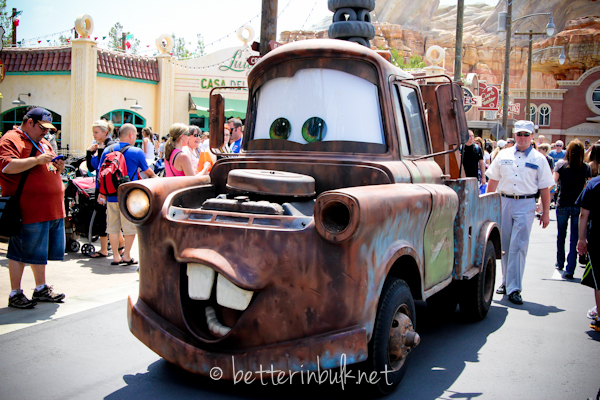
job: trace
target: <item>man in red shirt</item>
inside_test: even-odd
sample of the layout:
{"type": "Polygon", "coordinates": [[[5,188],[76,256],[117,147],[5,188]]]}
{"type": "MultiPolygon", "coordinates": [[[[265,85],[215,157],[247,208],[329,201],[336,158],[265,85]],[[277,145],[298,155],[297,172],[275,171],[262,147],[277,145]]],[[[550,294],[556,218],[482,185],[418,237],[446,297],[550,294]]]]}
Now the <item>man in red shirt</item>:
{"type": "Polygon", "coordinates": [[[52,114],[43,108],[31,108],[23,118],[21,126],[15,126],[0,138],[0,185],[3,196],[11,196],[16,193],[23,172],[29,171],[21,195],[20,202],[22,225],[20,233],[10,238],[7,255],[9,262],[9,272],[12,289],[9,298],[9,306],[20,308],[32,308],[38,301],[61,302],[65,294],[54,293],[51,286],[46,285],[45,269],[48,260],[63,260],[65,247],[64,214],[64,188],[60,174],[65,168],[64,160],[52,160],[56,157],[49,142],[43,138],[49,129],[56,129],[52,124],[52,114]],[[21,281],[25,264],[30,264],[37,286],[30,301],[22,292],[21,281]]]}

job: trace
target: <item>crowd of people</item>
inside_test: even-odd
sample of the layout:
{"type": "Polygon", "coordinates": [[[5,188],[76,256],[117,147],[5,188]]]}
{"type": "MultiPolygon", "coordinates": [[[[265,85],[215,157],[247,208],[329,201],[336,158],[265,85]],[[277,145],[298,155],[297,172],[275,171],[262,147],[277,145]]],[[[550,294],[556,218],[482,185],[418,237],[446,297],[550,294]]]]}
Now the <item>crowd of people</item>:
{"type": "MultiPolygon", "coordinates": [[[[49,133],[56,129],[52,122],[52,114],[43,108],[29,107],[20,125],[5,133],[0,140],[0,183],[3,196],[19,195],[22,225],[19,233],[9,238],[7,257],[9,261],[9,272],[11,288],[8,305],[17,308],[32,308],[39,302],[62,302],[66,295],[54,291],[53,287],[46,284],[46,265],[49,260],[63,261],[65,251],[65,189],[61,176],[65,168],[65,160],[57,155],[58,149],[53,146],[53,136],[49,133]],[[22,291],[21,282],[26,263],[31,266],[36,285],[30,300],[22,291]]],[[[165,176],[198,176],[204,182],[210,182],[209,172],[217,158],[209,149],[209,135],[196,126],[176,123],[170,127],[168,136],[163,136],[160,145],[157,136],[150,127],[142,129],[142,147],[135,147],[138,133],[134,125],[125,122],[117,131],[111,121],[99,120],[91,125],[93,140],[86,152],[86,159],[80,168],[87,175],[93,175],[101,170],[107,155],[120,151],[126,164],[127,176],[130,181],[157,177],[154,170],[159,164],[164,165],[165,176]]],[[[100,250],[90,254],[91,258],[109,258],[109,245],[114,248],[111,265],[137,265],[138,261],[132,257],[131,250],[136,234],[136,228],[121,212],[118,205],[118,195],[102,195],[97,178],[95,193],[96,230],[100,239],[100,250]]],[[[221,155],[240,152],[243,135],[241,119],[232,118],[225,125],[224,146],[217,151],[221,155]]]]}
{"type": "Polygon", "coordinates": [[[549,145],[542,134],[534,141],[535,125],[529,121],[517,121],[514,128],[515,138],[495,142],[477,137],[470,131],[468,141],[461,150],[465,176],[479,179],[481,192],[500,192],[502,207],[501,233],[502,239],[502,282],[496,293],[508,295],[508,300],[515,304],[523,304],[522,293],[522,282],[531,229],[536,214],[543,228],[547,227],[550,221],[549,209],[556,208],[557,244],[555,268],[561,272],[564,279],[574,280],[578,256],[582,266],[587,266],[582,282],[595,290],[595,306],[588,311],[588,317],[593,320],[591,328],[600,331],[597,308],[600,303],[600,260],[594,265],[595,252],[588,242],[597,243],[598,229],[593,229],[593,211],[600,206],[596,199],[600,190],[599,164],[600,160],[600,141],[594,144],[587,140],[583,143],[577,139],[571,140],[566,147],[561,139],[549,145]],[[565,251],[567,231],[570,224],[569,251],[565,251]]]}

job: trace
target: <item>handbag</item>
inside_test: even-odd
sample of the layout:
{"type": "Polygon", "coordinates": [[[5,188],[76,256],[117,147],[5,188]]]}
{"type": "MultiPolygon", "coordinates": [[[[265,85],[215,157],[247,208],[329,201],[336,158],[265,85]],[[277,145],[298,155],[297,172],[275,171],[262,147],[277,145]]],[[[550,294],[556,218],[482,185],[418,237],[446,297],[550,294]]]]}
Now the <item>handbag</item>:
{"type": "MultiPolygon", "coordinates": [[[[0,197],[0,236],[8,237],[17,236],[20,232],[22,223],[21,219],[20,202],[20,198],[28,175],[31,170],[31,168],[23,173],[22,174],[17,191],[13,196],[0,197]]],[[[36,149],[34,145],[30,157],[35,156],[36,149]]]]}

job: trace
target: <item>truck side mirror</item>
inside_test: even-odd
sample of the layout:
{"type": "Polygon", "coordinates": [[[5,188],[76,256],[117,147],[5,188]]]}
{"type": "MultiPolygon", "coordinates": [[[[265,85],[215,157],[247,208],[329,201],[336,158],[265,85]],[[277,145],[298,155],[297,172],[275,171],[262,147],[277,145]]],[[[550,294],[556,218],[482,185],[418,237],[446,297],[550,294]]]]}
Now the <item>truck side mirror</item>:
{"type": "Polygon", "coordinates": [[[450,145],[457,145],[466,143],[469,138],[466,116],[463,105],[463,95],[461,87],[454,83],[447,83],[437,86],[435,91],[439,112],[439,116],[443,131],[444,141],[450,145]]]}
{"type": "Polygon", "coordinates": [[[209,143],[210,148],[215,149],[219,149],[223,146],[224,138],[225,110],[225,102],[221,94],[214,94],[210,96],[209,111],[209,122],[210,126],[209,129],[210,134],[209,143]]]}

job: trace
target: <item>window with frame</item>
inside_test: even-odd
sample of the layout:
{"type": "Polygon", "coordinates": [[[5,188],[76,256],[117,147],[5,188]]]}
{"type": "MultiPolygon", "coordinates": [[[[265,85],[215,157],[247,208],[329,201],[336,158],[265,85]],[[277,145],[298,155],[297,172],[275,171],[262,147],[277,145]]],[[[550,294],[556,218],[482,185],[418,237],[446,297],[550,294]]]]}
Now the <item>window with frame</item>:
{"type": "Polygon", "coordinates": [[[592,103],[595,107],[600,108],[600,85],[593,90],[592,95],[592,103]]]}
{"type": "MultiPolygon", "coordinates": [[[[25,106],[12,108],[0,114],[1,131],[0,135],[10,130],[15,126],[20,126],[27,111],[32,106],[28,105],[25,106]]],[[[61,131],[62,122],[61,124],[61,115],[58,114],[49,109],[45,108],[52,114],[52,124],[57,128],[56,137],[58,147],[61,148],[60,143],[60,135],[57,133],[61,131]]]]}
{"type": "Polygon", "coordinates": [[[396,85],[396,94],[394,98],[397,120],[397,124],[402,155],[424,155],[428,154],[428,148],[422,116],[418,93],[414,88],[402,85],[396,85]]]}
{"type": "Polygon", "coordinates": [[[123,124],[128,123],[132,124],[136,127],[137,135],[136,146],[141,148],[142,140],[142,136],[141,131],[145,126],[145,119],[140,115],[136,113],[129,110],[114,110],[103,115],[101,118],[108,121],[112,121],[115,128],[114,135],[117,136],[120,128],[123,124]]]}
{"type": "Polygon", "coordinates": [[[550,124],[550,116],[551,110],[549,105],[545,104],[540,106],[539,110],[538,125],[541,126],[549,126],[550,124]]]}
{"type": "Polygon", "coordinates": [[[536,105],[532,104],[530,104],[529,118],[527,119],[529,120],[535,124],[537,124],[537,109],[536,105]]]}

